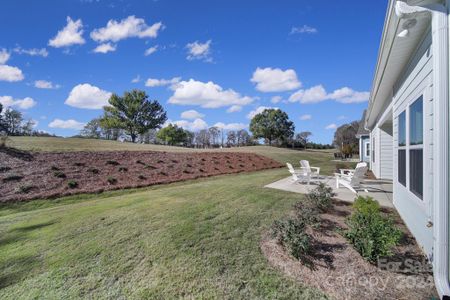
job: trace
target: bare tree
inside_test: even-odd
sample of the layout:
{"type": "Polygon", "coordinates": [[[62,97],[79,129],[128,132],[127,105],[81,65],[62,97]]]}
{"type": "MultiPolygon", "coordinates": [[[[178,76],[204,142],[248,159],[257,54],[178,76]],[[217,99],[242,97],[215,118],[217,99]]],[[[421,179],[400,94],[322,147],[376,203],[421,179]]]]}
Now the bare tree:
{"type": "Polygon", "coordinates": [[[230,130],[229,132],[228,130],[227,137],[227,144],[230,148],[231,147],[236,145],[236,141],[237,137],[236,136],[236,132],[232,130],[230,130]]]}

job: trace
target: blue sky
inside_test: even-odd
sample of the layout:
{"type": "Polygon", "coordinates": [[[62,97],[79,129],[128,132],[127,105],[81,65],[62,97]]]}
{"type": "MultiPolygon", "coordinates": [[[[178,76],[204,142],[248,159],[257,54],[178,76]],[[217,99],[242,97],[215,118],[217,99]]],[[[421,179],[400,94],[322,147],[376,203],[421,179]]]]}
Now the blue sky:
{"type": "Polygon", "coordinates": [[[296,125],[296,131],[311,131],[315,142],[330,143],[336,126],[359,118],[366,106],[374,69],[387,1],[331,1],[327,0],[293,1],[184,1],[166,0],[144,1],[113,1],[93,0],[41,1],[5,0],[0,13],[0,102],[23,112],[26,117],[38,121],[37,129],[67,136],[77,134],[81,125],[102,113],[101,107],[112,92],[121,95],[124,91],[136,88],[145,90],[151,98],[160,101],[167,111],[170,121],[192,130],[218,124],[226,129],[239,129],[249,124],[249,116],[262,107],[277,107],[287,112],[296,125]]]}

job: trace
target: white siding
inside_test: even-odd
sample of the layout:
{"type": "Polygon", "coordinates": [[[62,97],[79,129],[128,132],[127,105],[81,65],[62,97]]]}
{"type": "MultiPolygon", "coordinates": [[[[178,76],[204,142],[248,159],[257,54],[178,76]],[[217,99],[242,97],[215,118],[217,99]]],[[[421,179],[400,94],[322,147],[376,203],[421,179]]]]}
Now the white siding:
{"type": "Polygon", "coordinates": [[[385,179],[393,179],[393,136],[382,129],[379,129],[379,140],[378,145],[379,143],[380,161],[380,168],[379,177],[385,179]]]}
{"type": "MultiPolygon", "coordinates": [[[[432,233],[432,229],[426,226],[431,216],[432,192],[431,188],[433,176],[432,160],[433,162],[432,151],[433,143],[432,139],[433,123],[433,115],[432,106],[433,102],[432,87],[432,70],[431,33],[429,30],[416,53],[412,58],[398,83],[394,86],[393,113],[394,120],[393,125],[394,148],[393,157],[394,204],[403,219],[419,243],[428,254],[432,253],[433,240],[432,233]],[[423,201],[416,196],[408,189],[409,175],[407,170],[406,175],[407,187],[404,186],[398,182],[398,115],[404,111],[407,111],[410,104],[423,95],[424,115],[424,172],[423,176],[424,190],[423,201]]],[[[406,135],[409,136],[408,121],[408,112],[407,117],[406,135]]],[[[409,160],[409,154],[407,150],[406,154],[406,158],[407,165],[409,160]]]]}

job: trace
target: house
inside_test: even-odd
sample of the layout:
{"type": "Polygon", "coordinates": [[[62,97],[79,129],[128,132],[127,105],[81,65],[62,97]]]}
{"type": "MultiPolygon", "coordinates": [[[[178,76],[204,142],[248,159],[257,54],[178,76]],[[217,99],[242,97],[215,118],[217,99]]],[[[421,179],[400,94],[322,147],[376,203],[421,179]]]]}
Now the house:
{"type": "Polygon", "coordinates": [[[385,22],[368,109],[365,118],[365,127],[370,130],[371,149],[371,158],[370,167],[377,178],[393,178],[393,204],[432,263],[436,286],[440,295],[447,300],[450,294],[449,277],[449,136],[449,14],[450,0],[441,1],[431,0],[406,0],[402,1],[390,0],[385,22]]]}
{"type": "Polygon", "coordinates": [[[365,122],[366,109],[363,113],[363,114],[362,118],[359,124],[359,127],[357,132],[356,137],[359,141],[359,151],[360,161],[370,163],[371,150],[370,149],[370,133],[365,127],[365,122]]]}

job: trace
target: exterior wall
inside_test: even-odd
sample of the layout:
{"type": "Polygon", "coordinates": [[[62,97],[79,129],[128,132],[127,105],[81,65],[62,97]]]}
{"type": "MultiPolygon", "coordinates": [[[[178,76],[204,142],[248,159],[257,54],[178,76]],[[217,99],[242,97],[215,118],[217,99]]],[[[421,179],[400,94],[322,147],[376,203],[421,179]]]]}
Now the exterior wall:
{"type": "Polygon", "coordinates": [[[392,134],[391,129],[387,130],[382,125],[378,125],[372,130],[370,138],[372,150],[371,161],[370,165],[372,171],[377,178],[382,179],[393,179],[393,138],[392,134]]]}
{"type": "MultiPolygon", "coordinates": [[[[393,180],[394,204],[403,219],[419,243],[424,249],[427,254],[431,254],[433,250],[433,233],[432,228],[427,227],[427,223],[431,220],[432,203],[433,165],[433,159],[432,155],[433,143],[432,137],[433,127],[433,118],[432,71],[431,31],[429,31],[409,63],[408,67],[403,73],[403,75],[394,87],[393,112],[393,138],[394,150],[393,161],[394,173],[393,180]],[[398,116],[404,111],[408,110],[409,105],[416,101],[421,95],[423,98],[423,113],[424,119],[423,126],[424,133],[423,156],[423,199],[419,198],[410,191],[408,187],[409,183],[409,176],[408,167],[406,173],[406,187],[398,182],[398,116]]],[[[407,141],[408,141],[409,131],[408,125],[406,128],[407,141]]],[[[408,166],[408,157],[410,152],[406,151],[406,161],[408,166]]],[[[409,116],[407,111],[406,116],[407,124],[409,116]]]]}
{"type": "Polygon", "coordinates": [[[370,140],[369,136],[361,136],[359,139],[359,145],[360,161],[370,163],[370,152],[368,156],[367,153],[367,144],[369,144],[368,146],[370,151],[371,151],[370,144],[370,140]]]}

